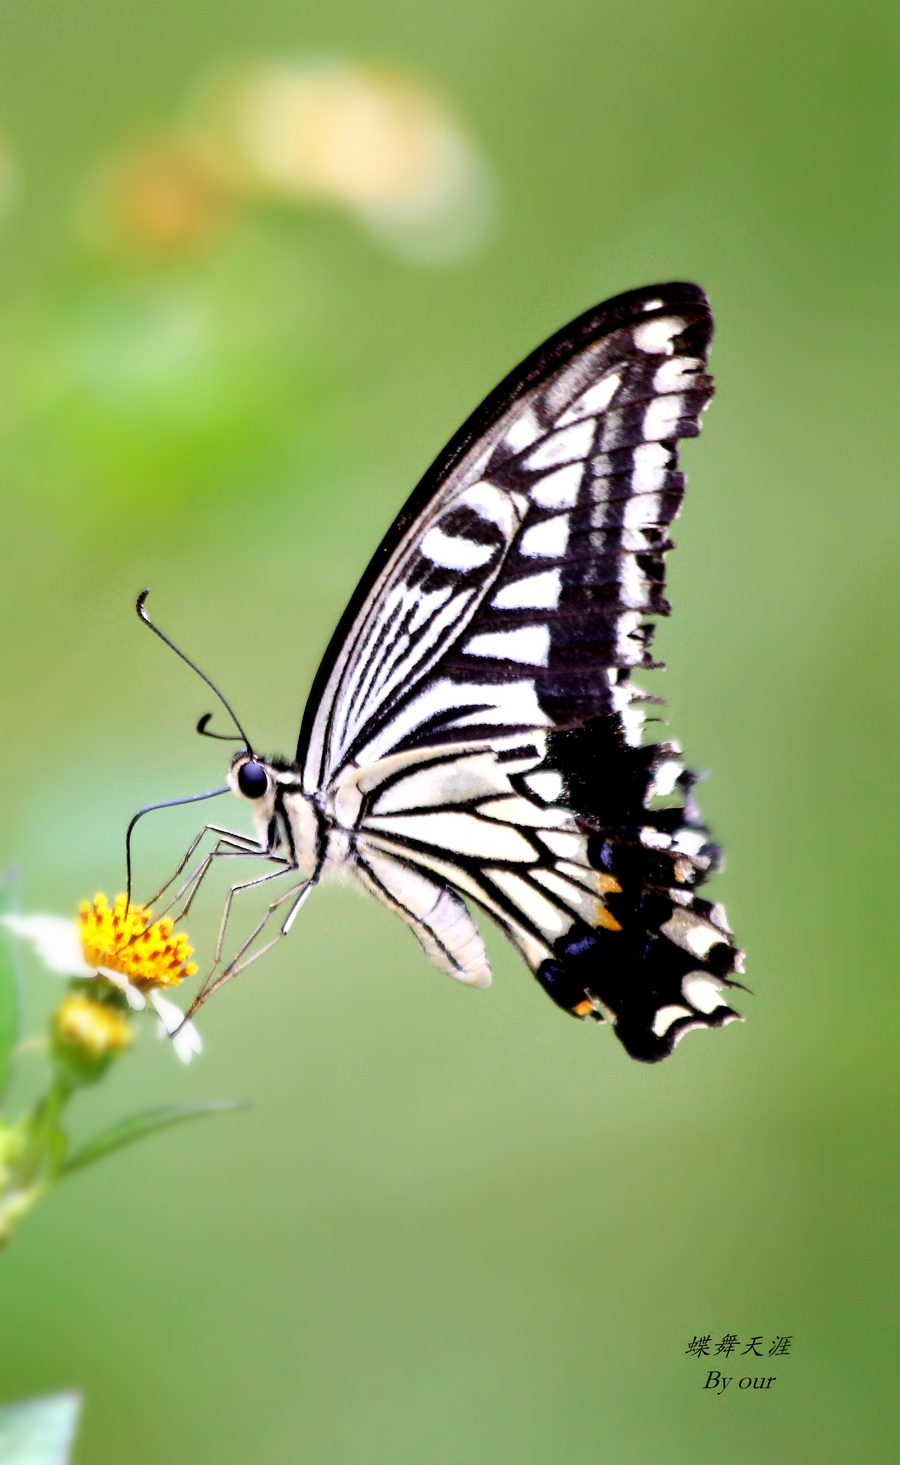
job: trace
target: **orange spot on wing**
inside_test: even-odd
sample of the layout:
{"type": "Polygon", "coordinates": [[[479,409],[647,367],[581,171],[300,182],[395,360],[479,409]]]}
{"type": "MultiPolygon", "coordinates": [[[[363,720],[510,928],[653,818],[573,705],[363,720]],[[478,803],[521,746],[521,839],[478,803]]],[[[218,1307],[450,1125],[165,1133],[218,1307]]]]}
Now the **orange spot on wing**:
{"type": "Polygon", "coordinates": [[[622,931],[622,926],[605,906],[601,906],[598,911],[597,916],[597,925],[612,931],[622,931]]]}

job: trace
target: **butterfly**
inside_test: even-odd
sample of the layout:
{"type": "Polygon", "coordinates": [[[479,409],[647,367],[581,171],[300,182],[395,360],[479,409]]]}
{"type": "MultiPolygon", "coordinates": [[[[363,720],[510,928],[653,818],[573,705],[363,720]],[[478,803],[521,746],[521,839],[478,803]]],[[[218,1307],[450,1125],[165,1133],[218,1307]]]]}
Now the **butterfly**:
{"type": "Polygon", "coordinates": [[[722,907],[696,894],[720,859],[694,799],[695,774],[685,768],[677,742],[643,740],[647,696],[631,680],[633,668],[650,667],[651,616],[667,615],[663,561],[685,488],[676,453],[679,439],[695,436],[714,387],[705,367],[714,322],[702,289],[676,282],[627,292],[584,313],[540,346],[489,395],[447,445],[402,509],[375,553],[336,629],[314,680],[293,763],[257,756],[229,704],[201,672],[234,719],[242,746],[231,762],[226,785],[253,814],[254,839],[208,824],[178,867],[182,874],[207,829],[218,841],[180,887],[189,904],[213,858],[254,855],[275,867],[229,894],[213,967],[192,1007],[286,934],[312,887],[330,872],[345,871],[407,923],[435,967],[473,988],[489,986],[492,970],[471,907],[494,918],[553,1002],[574,1016],[608,1023],[633,1059],[659,1061],[690,1029],[719,1027],[739,1018],[726,999],[742,964],[722,907]],[[221,966],[224,929],[236,892],[277,880],[288,881],[235,957],[221,966]]]}

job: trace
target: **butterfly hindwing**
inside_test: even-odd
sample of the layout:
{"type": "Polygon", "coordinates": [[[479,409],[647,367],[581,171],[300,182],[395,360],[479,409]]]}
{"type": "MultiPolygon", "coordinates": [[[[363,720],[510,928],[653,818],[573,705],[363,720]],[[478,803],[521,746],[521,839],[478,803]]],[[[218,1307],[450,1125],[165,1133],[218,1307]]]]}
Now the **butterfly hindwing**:
{"type": "Polygon", "coordinates": [[[693,802],[693,776],[683,768],[676,743],[629,747],[611,714],[581,728],[495,749],[455,744],[397,754],[344,777],[338,798],[355,827],[356,874],[407,921],[436,965],[469,985],[486,986],[490,976],[484,949],[463,904],[450,890],[474,901],[496,919],[554,1001],[577,1016],[611,1020],[631,1055],[651,1062],[666,1055],[690,1027],[723,1025],[738,1016],[722,997],[739,962],[722,910],[694,893],[718,863],[718,854],[693,802]]]}
{"type": "Polygon", "coordinates": [[[630,683],[631,668],[651,665],[647,616],[666,614],[663,559],[684,489],[676,442],[695,433],[713,387],[704,367],[713,321],[699,288],[678,283],[629,293],[582,317],[529,358],[474,414],[420,485],[378,552],[334,637],[311,697],[298,754],[306,783],[352,834],[349,861],[364,884],[406,919],[434,963],[472,986],[491,980],[484,948],[463,902],[474,901],[497,920],[553,1000],[576,1015],[611,1020],[629,1053],[648,1062],[665,1056],[689,1027],[722,1025],[737,1016],[722,997],[739,962],[722,911],[694,894],[718,859],[694,804],[691,776],[673,744],[642,745],[643,695],[630,683]]]}

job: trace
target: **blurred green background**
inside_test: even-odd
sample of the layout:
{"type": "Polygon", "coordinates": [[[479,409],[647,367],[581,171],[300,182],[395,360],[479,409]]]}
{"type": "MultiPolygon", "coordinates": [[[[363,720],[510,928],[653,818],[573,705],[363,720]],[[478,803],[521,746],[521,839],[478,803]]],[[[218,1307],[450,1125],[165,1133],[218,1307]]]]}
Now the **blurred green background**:
{"type": "MultiPolygon", "coordinates": [[[[896,489],[900,222],[900,15],[882,2],[687,0],[454,0],[453,5],[137,0],[2,0],[0,98],[8,198],[0,244],[0,450],[3,780],[1,860],[21,863],[27,908],[66,911],[96,889],[122,889],[122,833],[140,803],[216,786],[229,750],[193,736],[207,694],[135,621],[133,595],[150,584],[156,616],[222,684],[262,749],[292,751],[304,695],[333,624],[376,542],[420,473],[482,394],[544,335],[607,294],[673,276],[701,281],[716,309],[718,397],[686,459],[691,485],[670,568],[675,617],[658,634],[673,727],[694,767],[714,769],[702,806],[730,856],[716,889],[749,953],[745,1025],[690,1036],[664,1066],[634,1065],[608,1032],[568,1022],[493,935],[494,988],[473,994],[436,975],[393,917],[337,886],[316,892],[285,946],[205,1009],[203,1060],[182,1071],[165,1045],[149,1042],[80,1108],[85,1132],[143,1102],[227,1094],[256,1100],[253,1110],[165,1136],[62,1188],[30,1219],[0,1262],[0,1396],[8,1400],[75,1385],[87,1393],[82,1464],[502,1465],[895,1461],[897,1415],[897,795],[900,501],[896,489]],[[484,217],[452,258],[437,259],[349,207],[200,183],[170,231],[122,204],[131,150],[170,137],[218,67],[329,56],[419,78],[469,140],[484,217]],[[795,1335],[770,1392],[705,1393],[706,1363],[684,1353],[694,1334],[795,1335]]],[[[188,810],[144,826],[142,878],[163,870],[197,823],[188,810]]],[[[189,925],[198,946],[212,939],[215,899],[189,925]]],[[[35,1014],[59,989],[35,974],[35,1014]]]]}

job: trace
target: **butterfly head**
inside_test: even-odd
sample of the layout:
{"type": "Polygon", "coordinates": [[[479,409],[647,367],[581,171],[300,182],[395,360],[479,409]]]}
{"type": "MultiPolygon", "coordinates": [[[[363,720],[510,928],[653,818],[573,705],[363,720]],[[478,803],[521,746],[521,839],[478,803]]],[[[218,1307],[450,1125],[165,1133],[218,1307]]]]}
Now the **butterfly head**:
{"type": "Polygon", "coordinates": [[[249,810],[260,844],[270,849],[282,843],[285,835],[285,812],[281,795],[286,765],[279,759],[267,760],[245,747],[238,751],[232,758],[227,777],[228,787],[241,801],[249,805],[249,810]]]}
{"type": "Polygon", "coordinates": [[[232,760],[228,776],[228,783],[234,793],[258,806],[264,801],[268,802],[273,798],[276,785],[275,770],[245,747],[235,754],[232,760]]]}

